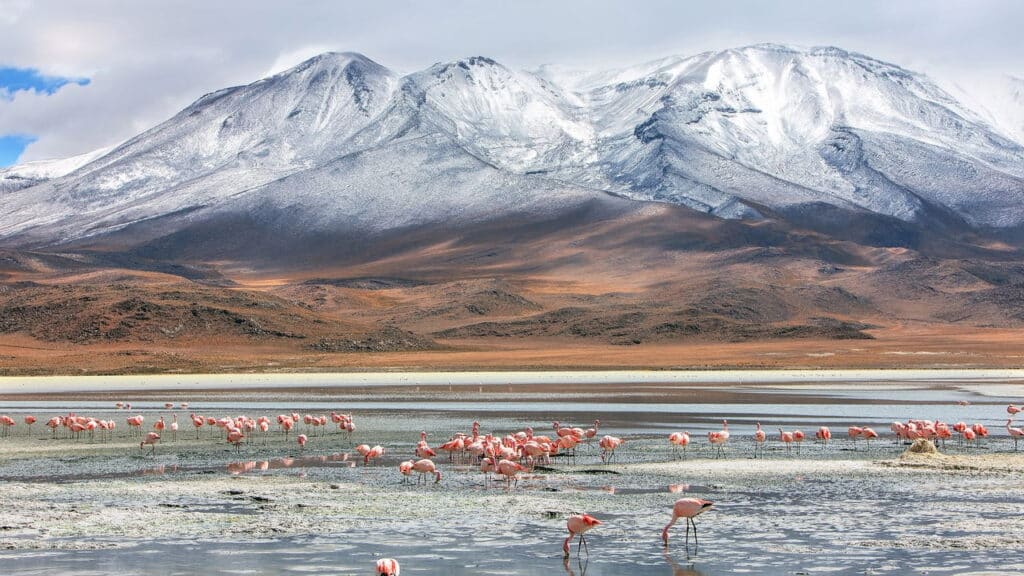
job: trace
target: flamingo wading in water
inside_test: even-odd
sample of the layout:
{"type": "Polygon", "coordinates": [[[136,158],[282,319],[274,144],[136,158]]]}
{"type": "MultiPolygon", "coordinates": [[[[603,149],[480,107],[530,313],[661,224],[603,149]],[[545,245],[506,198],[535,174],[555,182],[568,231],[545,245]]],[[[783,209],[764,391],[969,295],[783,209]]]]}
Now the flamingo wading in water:
{"type": "Polygon", "coordinates": [[[728,428],[727,420],[723,420],[723,429],[720,431],[713,431],[708,433],[708,440],[712,445],[716,447],[716,453],[715,457],[716,459],[724,456],[723,446],[728,442],[730,435],[728,428]]]}
{"type": "Polygon", "coordinates": [[[573,538],[578,535],[579,539],[577,554],[582,550],[587,550],[588,556],[589,554],[584,534],[595,526],[602,524],[599,520],[587,514],[569,516],[567,523],[567,527],[569,534],[563,544],[563,550],[565,558],[570,555],[570,543],[573,538]]]}
{"type": "Polygon", "coordinates": [[[664,527],[662,534],[662,539],[666,547],[668,546],[669,534],[670,528],[676,523],[679,518],[684,518],[686,522],[686,541],[688,544],[689,531],[690,525],[693,524],[695,547],[697,543],[697,530],[694,518],[713,507],[713,502],[695,498],[684,498],[676,501],[673,506],[672,518],[668,524],[664,527]]]}
{"type": "Polygon", "coordinates": [[[388,558],[389,559],[382,559],[377,561],[376,564],[375,574],[378,576],[400,576],[400,568],[399,564],[396,560],[388,558]]]}

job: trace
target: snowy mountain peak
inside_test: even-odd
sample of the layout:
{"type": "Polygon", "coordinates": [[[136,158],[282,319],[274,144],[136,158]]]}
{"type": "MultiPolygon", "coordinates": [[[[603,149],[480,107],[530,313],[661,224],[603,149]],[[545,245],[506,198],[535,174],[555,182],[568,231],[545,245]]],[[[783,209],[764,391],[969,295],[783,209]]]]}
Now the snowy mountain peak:
{"type": "Polygon", "coordinates": [[[479,219],[512,210],[541,210],[610,194],[635,200],[676,203],[727,218],[760,217],[765,211],[801,217],[821,206],[921,223],[934,216],[980,228],[1024,226],[1024,123],[1018,121],[1024,82],[1013,80],[1002,90],[1001,115],[966,106],[923,75],[841,48],[762,44],[688,56],[675,56],[609,71],[569,72],[550,65],[533,72],[514,70],[482,55],[441,63],[402,77],[359,53],[324,53],[269,78],[205,95],[177,115],[67,175],[9,184],[0,213],[0,237],[77,238],[112,232],[137,223],[186,213],[190,222],[207,214],[260,213],[262,219],[325,230],[340,226],[376,231],[434,221],[479,219]]]}

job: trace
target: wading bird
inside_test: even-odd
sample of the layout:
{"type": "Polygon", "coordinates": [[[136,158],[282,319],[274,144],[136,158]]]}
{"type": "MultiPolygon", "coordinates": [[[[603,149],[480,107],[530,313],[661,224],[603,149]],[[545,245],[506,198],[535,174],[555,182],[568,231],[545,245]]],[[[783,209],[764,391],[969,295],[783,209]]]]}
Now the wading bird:
{"type": "Polygon", "coordinates": [[[1014,448],[1016,452],[1018,448],[1018,443],[1020,439],[1024,438],[1024,429],[1017,427],[1010,427],[1013,421],[1012,418],[1007,420],[1006,427],[1008,433],[1012,438],[1014,442],[1014,448]]]}
{"type": "Polygon", "coordinates": [[[564,556],[568,557],[570,553],[570,543],[573,538],[578,535],[579,539],[577,554],[579,555],[582,550],[586,550],[589,556],[589,552],[584,535],[589,530],[598,525],[603,523],[589,514],[571,515],[567,521],[567,528],[569,533],[563,544],[563,548],[564,556]]]}
{"type": "Polygon", "coordinates": [[[763,457],[764,445],[767,437],[766,433],[762,430],[761,423],[757,421],[756,426],[756,430],[753,436],[755,444],[754,457],[757,458],[759,451],[763,457]]]}
{"type": "Polygon", "coordinates": [[[695,498],[684,498],[676,501],[673,506],[672,517],[670,521],[664,528],[662,534],[663,543],[667,548],[669,537],[669,530],[680,518],[684,518],[687,524],[686,529],[686,541],[688,544],[689,531],[690,525],[693,524],[695,547],[697,543],[697,529],[693,519],[699,515],[713,507],[713,502],[695,498]]]}
{"type": "Polygon", "coordinates": [[[712,445],[716,447],[716,454],[715,459],[724,456],[723,446],[728,442],[730,435],[728,428],[727,420],[723,420],[723,429],[720,431],[713,431],[708,433],[708,440],[712,445]]]}
{"type": "Polygon", "coordinates": [[[151,450],[150,454],[155,456],[155,445],[159,442],[160,438],[159,434],[155,432],[148,432],[145,437],[140,443],[140,450],[144,449],[145,445],[151,445],[151,450]]]}
{"type": "Polygon", "coordinates": [[[379,560],[376,563],[376,568],[375,572],[377,576],[400,576],[400,568],[399,564],[396,560],[388,558],[379,560]]]}

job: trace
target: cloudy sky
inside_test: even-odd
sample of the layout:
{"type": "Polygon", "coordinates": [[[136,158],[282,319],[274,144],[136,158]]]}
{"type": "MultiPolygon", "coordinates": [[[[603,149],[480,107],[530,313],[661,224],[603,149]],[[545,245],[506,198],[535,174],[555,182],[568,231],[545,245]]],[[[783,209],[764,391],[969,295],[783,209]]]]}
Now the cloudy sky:
{"type": "Polygon", "coordinates": [[[947,84],[977,85],[981,78],[1002,74],[1024,75],[1024,45],[1018,28],[1024,20],[1024,2],[1013,0],[863,0],[852,2],[738,0],[728,3],[673,0],[518,0],[514,2],[377,0],[358,2],[292,0],[288,2],[191,0],[151,2],[124,0],[56,1],[0,0],[0,164],[73,155],[114,144],[162,121],[207,91],[252,81],[326,50],[358,51],[397,71],[410,72],[437,62],[472,55],[487,55],[513,67],[530,68],[553,62],[583,67],[623,65],[673,54],[689,54],[762,42],[840,46],[931,74],[947,84]]]}

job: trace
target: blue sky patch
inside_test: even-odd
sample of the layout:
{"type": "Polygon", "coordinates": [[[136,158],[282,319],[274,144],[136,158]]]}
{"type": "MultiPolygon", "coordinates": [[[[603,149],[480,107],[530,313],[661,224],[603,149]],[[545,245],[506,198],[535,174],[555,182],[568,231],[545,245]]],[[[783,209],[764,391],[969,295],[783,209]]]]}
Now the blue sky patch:
{"type": "Polygon", "coordinates": [[[40,94],[52,95],[65,85],[76,84],[82,86],[88,85],[90,80],[86,78],[70,78],[55,76],[47,76],[40,73],[37,69],[28,68],[0,67],[0,98],[11,99],[16,92],[23,91],[33,91],[40,94]]]}
{"type": "Polygon", "coordinates": [[[5,167],[15,164],[18,159],[25,148],[37,139],[27,135],[7,135],[5,136],[0,136],[0,167],[5,167]]]}

